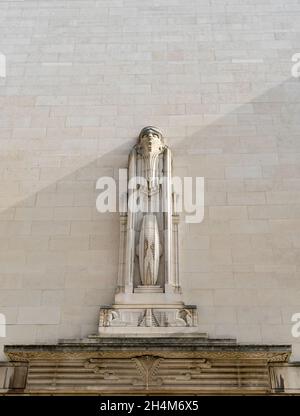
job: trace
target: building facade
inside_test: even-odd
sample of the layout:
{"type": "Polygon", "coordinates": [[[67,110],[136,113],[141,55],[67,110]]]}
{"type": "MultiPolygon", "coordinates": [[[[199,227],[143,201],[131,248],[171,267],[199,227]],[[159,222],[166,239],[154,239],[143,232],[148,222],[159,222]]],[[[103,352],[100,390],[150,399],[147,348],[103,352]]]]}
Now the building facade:
{"type": "MultiPolygon", "coordinates": [[[[59,392],[57,373],[62,373],[61,386],[64,392],[76,391],[74,380],[82,373],[82,391],[89,391],[89,378],[100,384],[92,394],[102,394],[104,378],[111,391],[127,383],[118,373],[108,375],[98,362],[100,358],[121,360],[138,392],[154,392],[160,380],[169,393],[181,386],[182,391],[197,393],[248,392],[296,394],[300,388],[298,365],[300,358],[298,319],[300,308],[299,253],[300,207],[299,86],[298,59],[300,7],[298,1],[212,0],[190,1],[186,6],[177,0],[141,2],[136,0],[51,0],[26,0],[22,2],[1,2],[0,77],[0,142],[1,146],[0,191],[0,339],[2,350],[0,373],[3,395],[14,391],[59,392]],[[100,305],[112,305],[120,277],[120,230],[119,213],[99,213],[95,207],[99,191],[95,186],[100,177],[119,178],[119,169],[128,167],[127,158],[140,130],[149,124],[160,126],[174,155],[173,174],[179,177],[204,177],[205,204],[203,221],[189,224],[182,215],[178,224],[178,270],[184,305],[195,305],[198,317],[197,332],[209,335],[169,342],[169,359],[163,339],[148,347],[119,337],[113,348],[108,337],[92,342],[88,335],[98,333],[100,305]],[[225,373],[233,390],[225,389],[220,381],[225,373]],[[190,370],[181,367],[183,357],[189,356],[190,370]],[[165,379],[166,369],[173,366],[175,377],[165,379]],[[120,357],[118,347],[125,349],[127,356],[120,357]],[[72,370],[72,383],[67,376],[69,365],[72,370]],[[45,386],[39,378],[38,373],[45,374],[45,386]],[[215,378],[218,388],[206,381],[215,378]]],[[[152,273],[142,272],[137,256],[133,262],[147,282],[162,282],[167,276],[155,272],[161,257],[159,248],[154,261],[147,263],[152,273]]],[[[157,320],[148,312],[143,323],[157,320]]],[[[147,219],[145,228],[154,230],[147,219]]]]}

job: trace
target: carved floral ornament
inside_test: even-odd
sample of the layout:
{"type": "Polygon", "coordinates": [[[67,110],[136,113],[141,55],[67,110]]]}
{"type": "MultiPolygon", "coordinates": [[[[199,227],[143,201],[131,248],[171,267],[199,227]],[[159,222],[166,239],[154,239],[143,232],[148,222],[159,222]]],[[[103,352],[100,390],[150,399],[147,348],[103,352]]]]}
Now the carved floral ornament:
{"type": "MultiPolygon", "coordinates": [[[[144,385],[147,387],[151,385],[160,385],[164,384],[164,381],[179,380],[190,380],[194,377],[192,376],[201,373],[204,369],[209,369],[213,366],[210,361],[206,359],[194,359],[183,372],[179,366],[178,370],[178,374],[171,374],[163,378],[159,376],[160,365],[165,359],[159,356],[145,354],[145,355],[133,357],[129,360],[125,360],[128,365],[130,360],[133,363],[137,372],[136,374],[138,377],[134,376],[131,382],[133,386],[144,385]]],[[[105,380],[120,380],[120,374],[118,376],[116,371],[111,370],[111,360],[101,359],[90,359],[85,362],[84,367],[91,370],[105,380]]],[[[178,360],[178,365],[180,366],[182,360],[178,360]]]]}

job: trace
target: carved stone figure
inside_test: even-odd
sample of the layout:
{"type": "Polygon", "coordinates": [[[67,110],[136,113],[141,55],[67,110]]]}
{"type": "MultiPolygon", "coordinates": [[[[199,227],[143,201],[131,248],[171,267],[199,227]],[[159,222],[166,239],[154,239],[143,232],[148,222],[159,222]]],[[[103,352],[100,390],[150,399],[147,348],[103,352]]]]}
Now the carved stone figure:
{"type": "Polygon", "coordinates": [[[186,326],[192,326],[192,315],[190,311],[191,310],[185,309],[179,309],[177,313],[176,320],[177,323],[179,323],[183,321],[186,326]]]}
{"type": "Polygon", "coordinates": [[[137,152],[143,157],[145,163],[145,167],[144,176],[146,178],[148,185],[148,189],[150,190],[156,185],[155,181],[158,177],[157,167],[158,157],[163,151],[166,147],[163,141],[162,133],[158,129],[154,127],[146,127],[140,132],[138,143],[136,147],[137,152]]]}
{"type": "Polygon", "coordinates": [[[105,327],[113,325],[119,323],[119,312],[115,310],[106,308],[100,310],[100,324],[105,327]]]}
{"type": "Polygon", "coordinates": [[[128,164],[128,187],[126,196],[128,203],[128,210],[120,215],[120,237],[119,270],[118,281],[114,304],[105,311],[101,310],[100,314],[99,335],[139,333],[143,334],[152,333],[165,335],[174,333],[189,332],[195,332],[197,328],[196,307],[184,305],[180,286],[178,261],[179,257],[178,236],[178,229],[179,217],[174,208],[175,196],[172,187],[172,156],[170,148],[166,144],[161,131],[157,127],[149,126],[142,129],[139,135],[137,143],[130,152],[128,164]]]}
{"type": "Polygon", "coordinates": [[[161,292],[180,292],[178,277],[177,265],[175,261],[175,253],[178,249],[172,246],[172,218],[173,214],[172,193],[172,186],[171,151],[165,143],[161,131],[153,126],[142,128],[137,143],[133,148],[129,156],[128,183],[131,185],[128,190],[128,208],[126,238],[123,242],[123,256],[124,266],[119,274],[119,281],[120,291],[131,292],[144,290],[141,286],[156,286],[161,288],[161,292]],[[131,201],[139,201],[138,209],[132,209],[131,201]]]}

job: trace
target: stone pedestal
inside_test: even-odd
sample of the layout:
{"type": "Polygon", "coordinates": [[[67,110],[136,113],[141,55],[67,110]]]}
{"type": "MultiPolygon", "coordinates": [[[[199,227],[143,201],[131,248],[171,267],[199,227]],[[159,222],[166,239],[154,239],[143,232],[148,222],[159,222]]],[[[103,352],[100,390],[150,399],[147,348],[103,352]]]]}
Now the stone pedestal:
{"type": "Polygon", "coordinates": [[[134,293],[163,293],[163,288],[159,286],[152,285],[148,285],[142,286],[143,285],[139,285],[134,289],[134,293]]]}
{"type": "MultiPolygon", "coordinates": [[[[137,335],[150,336],[163,336],[167,335],[171,336],[177,334],[196,334],[200,335],[197,326],[197,321],[196,306],[184,305],[183,303],[173,304],[165,304],[146,304],[142,305],[138,304],[120,304],[104,307],[102,306],[100,310],[99,327],[99,332],[98,337],[116,335],[133,336],[137,335]]],[[[206,337],[206,334],[201,334],[201,336],[206,337]]]]}

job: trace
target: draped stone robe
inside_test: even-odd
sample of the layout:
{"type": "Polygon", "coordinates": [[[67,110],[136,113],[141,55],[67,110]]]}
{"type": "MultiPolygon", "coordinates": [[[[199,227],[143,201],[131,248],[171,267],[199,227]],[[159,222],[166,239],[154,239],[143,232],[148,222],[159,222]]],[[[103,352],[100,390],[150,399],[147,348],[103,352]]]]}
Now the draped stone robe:
{"type": "Polygon", "coordinates": [[[125,277],[127,286],[134,288],[141,285],[152,286],[156,285],[162,287],[172,283],[170,272],[171,261],[168,261],[171,256],[172,218],[171,160],[171,153],[169,148],[165,146],[159,154],[153,155],[145,155],[140,152],[137,145],[130,152],[129,163],[129,188],[128,192],[129,206],[127,225],[127,235],[126,272],[125,277]],[[130,210],[130,204],[133,200],[137,205],[138,209],[130,210]],[[136,184],[133,178],[138,178],[136,184]]]}

